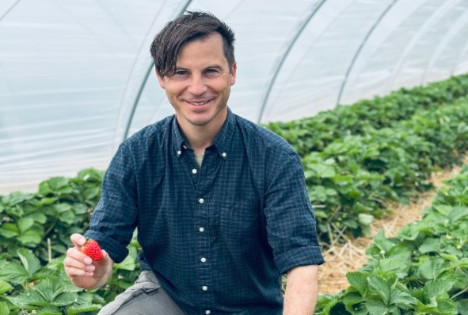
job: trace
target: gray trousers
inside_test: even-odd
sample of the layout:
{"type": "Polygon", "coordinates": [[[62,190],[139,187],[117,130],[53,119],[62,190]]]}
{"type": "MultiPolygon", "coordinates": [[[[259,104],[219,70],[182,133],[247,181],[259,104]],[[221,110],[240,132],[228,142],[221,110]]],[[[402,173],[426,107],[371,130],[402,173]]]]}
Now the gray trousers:
{"type": "Polygon", "coordinates": [[[116,296],[115,300],[101,309],[98,315],[154,315],[183,315],[185,314],[167,294],[161,287],[153,272],[148,270],[143,270],[134,285],[133,285],[120,294],[116,296]]]}

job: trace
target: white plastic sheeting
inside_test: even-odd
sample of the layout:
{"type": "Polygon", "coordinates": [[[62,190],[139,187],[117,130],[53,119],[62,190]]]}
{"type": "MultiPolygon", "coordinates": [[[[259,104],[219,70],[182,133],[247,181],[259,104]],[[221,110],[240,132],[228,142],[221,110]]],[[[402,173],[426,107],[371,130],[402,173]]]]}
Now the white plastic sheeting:
{"type": "Polygon", "coordinates": [[[153,37],[166,23],[186,10],[207,10],[226,21],[236,33],[236,57],[238,64],[238,76],[229,104],[233,111],[256,122],[283,121],[314,115],[320,111],[332,108],[339,104],[350,104],[359,99],[386,94],[402,86],[411,87],[468,72],[468,0],[257,0],[216,1],[212,0],[138,0],[0,0],[0,194],[18,190],[35,190],[39,181],[54,176],[74,176],[78,170],[89,167],[104,169],[121,141],[142,127],[173,112],[158,85],[148,50],[153,37]]]}

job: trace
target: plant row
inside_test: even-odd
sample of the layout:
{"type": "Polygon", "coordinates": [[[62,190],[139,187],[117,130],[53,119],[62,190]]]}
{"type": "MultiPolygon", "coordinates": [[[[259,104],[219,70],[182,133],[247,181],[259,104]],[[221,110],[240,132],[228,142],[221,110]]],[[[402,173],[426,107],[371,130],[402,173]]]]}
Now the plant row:
{"type": "Polygon", "coordinates": [[[100,197],[103,172],[91,169],[87,169],[78,173],[76,178],[54,177],[39,184],[39,190],[36,194],[16,192],[0,198],[0,314],[21,314],[25,311],[36,311],[40,314],[74,314],[97,311],[134,282],[139,272],[137,253],[140,247],[135,238],[129,246],[129,255],[123,262],[114,265],[113,276],[104,288],[93,291],[84,291],[71,284],[63,269],[64,252],[72,245],[69,239],[70,234],[77,232],[81,233],[87,229],[90,216],[100,197]]]}
{"type": "Polygon", "coordinates": [[[369,258],[368,264],[356,272],[346,274],[350,287],[337,295],[320,295],[317,305],[316,314],[324,315],[329,314],[370,314],[374,315],[395,314],[466,314],[468,310],[468,190],[468,166],[465,166],[460,173],[439,191],[431,207],[424,211],[423,218],[402,228],[397,237],[387,239],[381,231],[366,252],[369,258]]]}
{"type": "Polygon", "coordinates": [[[298,154],[302,156],[314,151],[322,151],[331,142],[348,135],[363,135],[369,127],[376,129],[390,127],[396,122],[407,119],[417,112],[432,107],[443,106],[460,98],[468,96],[468,74],[431,84],[410,89],[403,88],[383,97],[376,97],[372,99],[359,101],[349,106],[340,105],[332,110],[321,112],[312,117],[288,122],[272,122],[265,126],[286,139],[294,148],[298,154]]]}
{"type": "Polygon", "coordinates": [[[309,197],[314,206],[319,236],[323,242],[332,243],[338,239],[352,235],[357,236],[368,233],[369,225],[374,217],[379,217],[386,211],[385,206],[390,201],[406,202],[418,192],[432,188],[429,178],[434,169],[440,166],[445,167],[460,163],[462,158],[468,147],[468,97],[459,99],[449,106],[435,107],[414,115],[410,120],[394,124],[392,128],[368,129],[365,135],[346,136],[331,143],[320,152],[313,152],[302,157],[309,197]]]}

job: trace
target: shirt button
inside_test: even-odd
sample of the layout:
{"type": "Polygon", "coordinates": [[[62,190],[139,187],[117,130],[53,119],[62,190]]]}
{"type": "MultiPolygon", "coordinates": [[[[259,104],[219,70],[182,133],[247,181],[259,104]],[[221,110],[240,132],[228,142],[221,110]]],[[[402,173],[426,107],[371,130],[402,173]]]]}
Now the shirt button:
{"type": "Polygon", "coordinates": [[[224,152],[220,155],[222,155],[222,157],[226,158],[227,157],[227,153],[225,152],[224,152]]]}
{"type": "Polygon", "coordinates": [[[177,151],[177,155],[180,156],[181,155],[181,151],[179,151],[181,150],[177,151]]]}
{"type": "Polygon", "coordinates": [[[197,169],[192,169],[192,173],[195,174],[197,173],[197,169]]]}
{"type": "Polygon", "coordinates": [[[201,204],[205,203],[204,202],[204,199],[202,198],[201,198],[197,201],[201,204]]]}
{"type": "Polygon", "coordinates": [[[209,314],[207,315],[211,314],[211,311],[210,310],[206,310],[205,313],[205,314],[209,314]]]}
{"type": "Polygon", "coordinates": [[[208,289],[208,287],[207,286],[203,286],[202,289],[203,291],[207,291],[208,289]]]}
{"type": "Polygon", "coordinates": [[[204,257],[203,257],[200,259],[202,263],[205,263],[206,262],[206,258],[204,257]]]}
{"type": "Polygon", "coordinates": [[[205,231],[204,227],[199,227],[199,232],[204,232],[205,231]]]}

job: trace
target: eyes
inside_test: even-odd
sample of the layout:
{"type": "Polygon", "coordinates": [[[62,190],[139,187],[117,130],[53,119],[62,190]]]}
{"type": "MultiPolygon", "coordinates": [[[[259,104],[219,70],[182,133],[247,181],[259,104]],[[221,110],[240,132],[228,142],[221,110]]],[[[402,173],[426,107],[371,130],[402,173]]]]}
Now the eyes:
{"type": "MultiPolygon", "coordinates": [[[[210,78],[214,78],[220,76],[222,73],[221,69],[217,67],[210,67],[203,70],[202,75],[203,76],[210,78]]],[[[173,77],[176,78],[185,78],[190,76],[190,72],[186,69],[181,68],[177,68],[174,73],[173,77]]]]}

